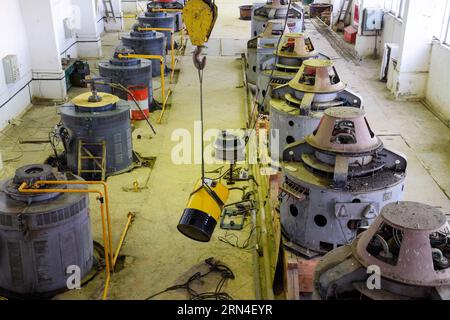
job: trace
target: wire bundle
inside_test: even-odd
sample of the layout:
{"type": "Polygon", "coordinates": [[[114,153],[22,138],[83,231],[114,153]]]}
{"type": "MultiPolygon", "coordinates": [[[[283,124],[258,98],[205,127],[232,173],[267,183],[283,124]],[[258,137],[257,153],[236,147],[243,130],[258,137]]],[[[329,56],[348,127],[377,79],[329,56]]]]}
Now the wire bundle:
{"type": "Polygon", "coordinates": [[[150,300],[155,297],[162,294],[170,291],[181,290],[186,290],[189,294],[189,300],[232,300],[233,298],[227,293],[222,291],[224,284],[230,279],[235,279],[234,274],[230,268],[225,265],[221,264],[212,257],[205,260],[205,263],[209,266],[209,271],[203,274],[200,271],[191,276],[185,283],[177,285],[172,286],[162,291],[148,297],[146,300],[150,300]],[[222,276],[220,280],[216,287],[215,291],[199,293],[190,286],[195,282],[198,281],[213,273],[218,273],[222,276]]]}

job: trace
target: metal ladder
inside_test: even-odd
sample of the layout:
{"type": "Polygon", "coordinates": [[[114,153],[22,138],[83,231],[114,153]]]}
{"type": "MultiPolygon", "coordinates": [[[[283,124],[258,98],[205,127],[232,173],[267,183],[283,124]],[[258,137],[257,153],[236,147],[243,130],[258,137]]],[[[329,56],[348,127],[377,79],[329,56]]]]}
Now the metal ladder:
{"type": "Polygon", "coordinates": [[[106,177],[106,145],[104,141],[97,143],[86,143],[80,140],[78,146],[78,176],[82,176],[83,173],[101,173],[101,181],[105,181],[106,177]],[[83,169],[82,167],[84,160],[92,160],[94,164],[94,169],[83,169]],[[86,148],[86,146],[97,147],[101,147],[101,156],[94,155],[90,150],[86,148]],[[97,166],[98,169],[95,168],[97,166]]]}
{"type": "Polygon", "coordinates": [[[112,18],[116,23],[116,17],[115,15],[113,6],[111,0],[103,0],[104,13],[107,19],[108,19],[112,18]],[[109,4],[109,9],[108,7],[109,4]]]}

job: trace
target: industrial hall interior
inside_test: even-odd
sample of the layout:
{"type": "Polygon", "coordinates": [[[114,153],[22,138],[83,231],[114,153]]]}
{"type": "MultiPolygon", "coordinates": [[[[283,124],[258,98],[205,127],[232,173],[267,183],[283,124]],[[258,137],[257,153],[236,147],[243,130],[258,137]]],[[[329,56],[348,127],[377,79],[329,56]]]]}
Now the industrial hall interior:
{"type": "Polygon", "coordinates": [[[450,300],[450,0],[150,0],[0,0],[0,300],[87,300],[273,300],[450,300]]]}

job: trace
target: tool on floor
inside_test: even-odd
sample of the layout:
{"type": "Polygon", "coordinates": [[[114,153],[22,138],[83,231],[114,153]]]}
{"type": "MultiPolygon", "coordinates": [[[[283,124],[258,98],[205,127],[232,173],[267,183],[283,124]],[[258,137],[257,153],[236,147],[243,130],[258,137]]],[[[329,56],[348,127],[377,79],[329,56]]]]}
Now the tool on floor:
{"type": "Polygon", "coordinates": [[[229,191],[226,186],[215,180],[206,178],[205,173],[204,148],[203,93],[203,71],[206,65],[206,57],[200,58],[202,47],[208,40],[217,17],[217,8],[214,3],[206,0],[189,0],[186,5],[183,11],[184,20],[193,45],[197,46],[193,55],[193,61],[194,65],[198,71],[200,86],[200,111],[201,133],[202,140],[201,147],[201,178],[195,186],[194,192],[190,196],[187,207],[184,211],[177,227],[180,232],[186,236],[196,241],[207,242],[209,241],[220,217],[222,210],[229,195],[229,191]]]}

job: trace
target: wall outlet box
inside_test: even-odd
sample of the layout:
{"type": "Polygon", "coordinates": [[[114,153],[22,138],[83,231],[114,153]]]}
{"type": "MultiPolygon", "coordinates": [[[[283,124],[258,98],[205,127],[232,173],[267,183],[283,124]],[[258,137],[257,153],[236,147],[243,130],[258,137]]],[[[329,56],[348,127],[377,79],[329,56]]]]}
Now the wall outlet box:
{"type": "Polygon", "coordinates": [[[2,59],[5,78],[6,83],[10,84],[11,83],[16,83],[20,78],[20,72],[18,60],[17,55],[7,55],[2,59]]]}
{"type": "Polygon", "coordinates": [[[364,22],[362,27],[364,31],[377,31],[382,29],[382,25],[384,13],[382,9],[374,8],[365,8],[363,18],[364,22]]]}

